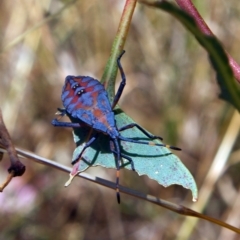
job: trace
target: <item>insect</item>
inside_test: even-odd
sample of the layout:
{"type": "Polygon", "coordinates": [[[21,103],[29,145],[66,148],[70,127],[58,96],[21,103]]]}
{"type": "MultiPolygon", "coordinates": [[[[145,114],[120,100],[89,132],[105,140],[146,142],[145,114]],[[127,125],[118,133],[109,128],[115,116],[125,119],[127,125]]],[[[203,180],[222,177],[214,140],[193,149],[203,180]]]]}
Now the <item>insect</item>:
{"type": "Polygon", "coordinates": [[[75,119],[77,121],[71,122],[60,122],[57,118],[52,121],[53,126],[64,127],[79,128],[88,126],[91,129],[95,130],[91,137],[86,143],[83,149],[77,158],[73,162],[73,163],[77,162],[87,147],[88,147],[97,139],[99,134],[104,134],[109,136],[110,148],[116,159],[116,194],[118,203],[120,203],[119,178],[120,176],[121,160],[122,157],[128,160],[134,171],[134,165],[132,159],[121,152],[120,145],[120,141],[130,142],[138,144],[152,145],[156,146],[165,147],[176,150],[181,150],[180,148],[164,144],[160,144],[150,141],[142,141],[124,137],[119,133],[125,130],[135,127],[138,129],[151,140],[158,139],[162,140],[162,138],[149,133],[136,123],[132,123],[119,128],[116,125],[113,109],[117,104],[121,96],[126,83],[126,78],[120,60],[125,51],[123,51],[117,59],[117,63],[122,79],[117,92],[111,105],[107,92],[102,84],[97,80],[88,76],[67,76],[62,91],[61,99],[63,103],[64,109],[58,109],[61,116],[67,115],[67,116],[75,119]]]}

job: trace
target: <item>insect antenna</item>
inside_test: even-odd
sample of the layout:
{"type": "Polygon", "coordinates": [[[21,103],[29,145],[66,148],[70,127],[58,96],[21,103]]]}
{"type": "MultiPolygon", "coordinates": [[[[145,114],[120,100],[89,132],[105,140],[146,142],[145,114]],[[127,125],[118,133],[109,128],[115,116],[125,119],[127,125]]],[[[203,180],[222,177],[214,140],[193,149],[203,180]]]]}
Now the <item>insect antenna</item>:
{"type": "Polygon", "coordinates": [[[130,142],[140,144],[155,146],[165,147],[171,149],[179,151],[181,151],[181,148],[180,148],[173,146],[165,144],[159,144],[152,141],[146,142],[138,140],[130,139],[131,138],[126,138],[120,135],[121,136],[118,136],[119,139],[126,142],[130,142]]]}
{"type": "Polygon", "coordinates": [[[143,128],[139,125],[135,123],[131,123],[129,124],[124,126],[120,128],[118,128],[118,131],[124,131],[128,129],[130,129],[134,127],[138,128],[138,130],[140,130],[144,135],[153,140],[154,139],[164,140],[163,139],[163,138],[159,136],[153,135],[149,133],[143,128]]]}

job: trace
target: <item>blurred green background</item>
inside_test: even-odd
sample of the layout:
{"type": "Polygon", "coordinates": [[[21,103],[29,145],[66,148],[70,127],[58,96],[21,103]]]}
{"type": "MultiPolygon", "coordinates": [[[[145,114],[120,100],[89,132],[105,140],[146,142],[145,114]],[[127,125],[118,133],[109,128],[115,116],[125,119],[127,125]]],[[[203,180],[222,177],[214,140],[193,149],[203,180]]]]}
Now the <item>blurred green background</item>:
{"type": "MultiPolygon", "coordinates": [[[[215,80],[215,74],[210,65],[206,53],[192,36],[172,17],[163,12],[151,9],[138,4],[134,14],[132,23],[125,47],[126,53],[121,61],[127,77],[127,84],[119,103],[122,109],[138,123],[154,134],[162,136],[167,143],[181,147],[183,151],[177,154],[193,175],[200,190],[203,186],[212,194],[203,212],[240,228],[239,216],[240,188],[240,157],[238,133],[240,122],[234,121],[234,134],[229,134],[233,144],[228,147],[230,154],[221,174],[217,173],[216,182],[212,184],[205,180],[222,140],[226,135],[228,127],[233,118],[234,110],[230,105],[218,99],[219,90],[215,80]]],[[[121,0],[89,1],[79,0],[69,5],[69,1],[47,0],[29,0],[13,1],[1,0],[0,5],[0,42],[1,46],[0,69],[1,74],[0,87],[0,105],[6,125],[16,146],[71,167],[71,156],[75,146],[70,129],[54,128],[51,123],[57,108],[62,106],[60,97],[65,75],[87,75],[100,79],[107,61],[125,2],[121,0]]],[[[69,175],[22,158],[22,161],[27,167],[26,173],[21,177],[15,178],[0,196],[0,239],[66,239],[70,240],[113,239],[152,239],[180,239],[180,233],[185,217],[151,204],[123,194],[121,206],[117,204],[115,192],[78,178],[67,188],[63,187],[69,175]]],[[[194,2],[209,26],[223,44],[225,48],[239,63],[240,7],[238,0],[220,1],[198,1],[194,2]]],[[[134,172],[123,170],[121,174],[121,184],[146,193],[192,208],[191,192],[179,186],[172,186],[166,189],[144,175],[140,177],[134,172]]],[[[187,239],[238,239],[237,235],[201,219],[187,239]]],[[[115,171],[98,167],[87,170],[90,174],[115,181],[115,171]]],[[[8,156],[5,155],[1,163],[1,182],[7,176],[8,156]]],[[[116,87],[121,79],[118,75],[116,87]]],[[[199,199],[204,199],[204,193],[199,199]]]]}

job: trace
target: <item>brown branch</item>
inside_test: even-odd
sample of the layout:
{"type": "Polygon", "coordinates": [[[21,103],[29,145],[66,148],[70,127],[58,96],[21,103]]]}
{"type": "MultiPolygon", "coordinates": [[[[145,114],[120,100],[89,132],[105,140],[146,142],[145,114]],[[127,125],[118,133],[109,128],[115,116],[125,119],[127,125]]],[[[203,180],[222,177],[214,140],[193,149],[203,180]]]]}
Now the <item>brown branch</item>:
{"type": "Polygon", "coordinates": [[[0,111],[0,143],[7,151],[9,156],[10,162],[10,166],[8,170],[9,174],[6,180],[0,187],[0,191],[4,191],[2,190],[6,187],[13,177],[20,176],[25,172],[25,167],[19,160],[17,153],[13,144],[11,140],[11,138],[8,132],[3,120],[2,115],[1,108],[0,111]]]}
{"type": "MultiPolygon", "coordinates": [[[[199,28],[202,32],[203,33],[207,35],[214,36],[214,35],[195,7],[192,2],[192,0],[176,0],[176,2],[182,10],[183,10],[193,17],[197,24],[199,28]]],[[[240,84],[240,66],[227,52],[228,60],[229,58],[229,63],[232,69],[235,78],[240,84]]]]}

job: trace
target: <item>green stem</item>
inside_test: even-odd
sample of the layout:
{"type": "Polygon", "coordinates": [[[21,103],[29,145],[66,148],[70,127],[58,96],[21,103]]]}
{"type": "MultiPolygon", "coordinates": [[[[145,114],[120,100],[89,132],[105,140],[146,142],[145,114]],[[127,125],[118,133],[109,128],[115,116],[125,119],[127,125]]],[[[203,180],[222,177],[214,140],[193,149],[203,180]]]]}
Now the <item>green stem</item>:
{"type": "Polygon", "coordinates": [[[115,90],[115,81],[117,74],[117,70],[118,70],[116,61],[118,56],[119,56],[123,49],[129,29],[129,27],[131,23],[132,17],[136,4],[137,0],[126,0],[126,2],[124,8],[119,25],[117,33],[112,46],[111,53],[105,68],[101,81],[105,86],[105,88],[108,92],[110,101],[112,101],[114,97],[115,93],[114,88],[115,90]]]}

